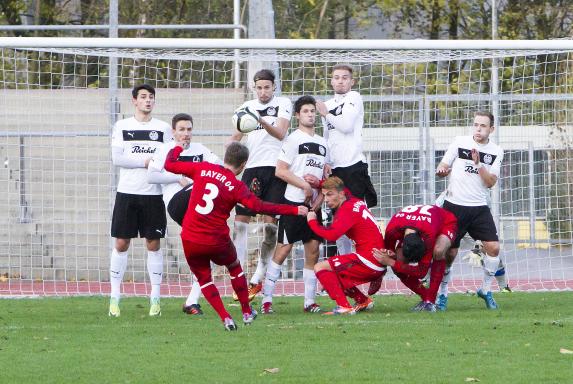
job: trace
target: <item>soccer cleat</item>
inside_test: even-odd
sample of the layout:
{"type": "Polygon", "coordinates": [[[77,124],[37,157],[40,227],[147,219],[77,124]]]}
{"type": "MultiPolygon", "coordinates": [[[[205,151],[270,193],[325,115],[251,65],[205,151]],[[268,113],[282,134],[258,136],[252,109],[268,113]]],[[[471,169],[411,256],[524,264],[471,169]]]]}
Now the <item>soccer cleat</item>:
{"type": "Polygon", "coordinates": [[[224,321],[224,327],[226,331],[236,331],[237,329],[237,327],[233,319],[231,318],[225,318],[224,321]]]}
{"type": "Polygon", "coordinates": [[[257,283],[259,284],[251,284],[249,285],[248,294],[249,301],[252,301],[256,296],[262,289],[262,283],[257,283]]]}
{"type": "Polygon", "coordinates": [[[184,304],[182,309],[184,313],[191,315],[203,315],[203,312],[199,304],[192,304],[188,306],[187,306],[184,304]]]}
{"type": "Polygon", "coordinates": [[[370,298],[367,298],[367,300],[361,303],[355,303],[355,306],[354,304],[353,308],[356,313],[362,311],[366,311],[372,309],[374,305],[374,301],[370,298]]]}
{"type": "Polygon", "coordinates": [[[251,307],[251,313],[249,314],[243,314],[243,321],[244,325],[251,325],[252,323],[256,318],[258,314],[256,310],[255,309],[251,307]]]}
{"type": "Polygon", "coordinates": [[[271,302],[266,302],[261,305],[261,314],[270,314],[274,313],[271,302]]]}
{"type": "Polygon", "coordinates": [[[379,290],[381,288],[383,276],[380,276],[380,277],[370,282],[370,283],[367,294],[370,296],[376,294],[379,290]]]}
{"type": "Polygon", "coordinates": [[[315,303],[309,305],[304,307],[304,312],[311,313],[317,313],[321,311],[321,309],[319,305],[315,303]]]}
{"type": "Polygon", "coordinates": [[[436,312],[437,310],[436,306],[434,303],[428,302],[424,302],[424,304],[421,309],[420,311],[423,312],[436,312]]]}
{"type": "Polygon", "coordinates": [[[500,293],[511,293],[512,291],[508,285],[500,289],[500,293]]]}
{"type": "Polygon", "coordinates": [[[422,311],[425,304],[425,302],[423,301],[421,301],[418,303],[413,307],[411,309],[412,312],[418,312],[422,311]]]}
{"type": "Polygon", "coordinates": [[[354,315],[356,312],[354,308],[352,307],[348,307],[336,306],[333,310],[329,312],[325,312],[324,315],[354,315]]]}
{"type": "Polygon", "coordinates": [[[437,299],[436,305],[436,309],[440,311],[446,311],[448,302],[448,296],[444,295],[445,294],[440,294],[437,299]]]}
{"type": "Polygon", "coordinates": [[[478,297],[482,298],[485,302],[486,306],[488,309],[493,310],[498,309],[498,307],[494,299],[493,298],[491,291],[489,291],[486,293],[483,292],[481,288],[476,292],[478,297]]]}
{"type": "Polygon", "coordinates": [[[110,298],[109,310],[108,315],[111,317],[118,317],[120,316],[119,299],[114,298],[110,298]]]}
{"type": "Polygon", "coordinates": [[[149,312],[149,316],[161,316],[160,298],[152,298],[150,301],[151,304],[149,312]]]}

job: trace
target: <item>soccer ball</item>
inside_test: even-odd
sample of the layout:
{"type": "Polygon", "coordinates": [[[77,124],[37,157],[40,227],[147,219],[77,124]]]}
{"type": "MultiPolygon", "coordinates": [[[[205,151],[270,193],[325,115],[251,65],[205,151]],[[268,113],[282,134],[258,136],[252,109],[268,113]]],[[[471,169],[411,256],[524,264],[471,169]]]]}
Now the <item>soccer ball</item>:
{"type": "Polygon", "coordinates": [[[259,123],[259,115],[257,111],[249,107],[240,108],[235,111],[232,117],[232,121],[234,126],[239,132],[244,133],[248,133],[254,130],[258,127],[259,123]]]}

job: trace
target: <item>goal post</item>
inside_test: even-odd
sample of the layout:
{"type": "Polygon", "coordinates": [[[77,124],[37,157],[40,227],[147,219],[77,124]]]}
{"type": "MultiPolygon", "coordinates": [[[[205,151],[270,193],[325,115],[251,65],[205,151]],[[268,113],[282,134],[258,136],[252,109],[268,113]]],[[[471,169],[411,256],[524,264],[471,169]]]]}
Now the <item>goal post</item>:
{"type": "MultiPolygon", "coordinates": [[[[402,206],[424,203],[430,205],[445,187],[445,181],[434,177],[434,169],[455,136],[468,134],[473,113],[478,109],[499,110],[495,141],[506,151],[500,179],[492,194],[505,263],[511,287],[524,290],[573,289],[573,114],[572,40],[535,41],[311,40],[0,38],[0,168],[0,295],[36,295],[106,294],[109,290],[110,222],[116,183],[110,153],[110,114],[117,113],[120,119],[131,115],[130,91],[134,85],[145,82],[157,88],[157,102],[153,116],[168,122],[178,112],[188,112],[194,117],[194,140],[202,143],[222,157],[225,138],[232,133],[231,116],[234,109],[252,96],[249,73],[260,62],[274,63],[282,95],[294,99],[304,94],[323,99],[330,97],[330,73],[334,64],[347,61],[355,67],[356,89],[363,96],[365,109],[364,150],[380,203],[372,210],[382,225],[402,206]],[[110,104],[109,86],[117,83],[118,104],[110,104]],[[110,56],[117,62],[117,77],[110,81],[110,56]],[[236,88],[234,62],[240,61],[240,88],[236,88]],[[492,66],[497,71],[498,87],[492,87],[492,66]]],[[[168,237],[161,243],[166,254],[163,295],[187,295],[192,279],[182,253],[178,227],[170,221],[168,237]]],[[[133,240],[123,290],[136,296],[148,293],[144,242],[133,240]]],[[[284,267],[278,294],[302,294],[302,249],[297,245],[284,267]]],[[[454,267],[454,288],[459,291],[474,290],[481,280],[482,272],[457,261],[454,267]]],[[[253,272],[262,240],[260,223],[251,222],[249,233],[249,257],[245,267],[248,277],[253,272]]],[[[386,276],[383,292],[408,292],[392,274],[386,276]]],[[[224,294],[232,293],[228,276],[218,268],[215,277],[224,294]]],[[[473,244],[464,240],[464,250],[473,244]]]]}

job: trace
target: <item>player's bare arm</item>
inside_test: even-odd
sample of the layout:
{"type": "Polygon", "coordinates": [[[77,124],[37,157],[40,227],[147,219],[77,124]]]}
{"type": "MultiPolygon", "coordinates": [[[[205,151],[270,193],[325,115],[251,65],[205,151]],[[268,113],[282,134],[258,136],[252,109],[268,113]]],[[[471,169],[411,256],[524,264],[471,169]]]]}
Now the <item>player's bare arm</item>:
{"type": "Polygon", "coordinates": [[[245,135],[240,132],[237,131],[227,138],[226,142],[225,143],[225,148],[226,148],[233,142],[240,142],[244,136],[245,135]]]}
{"type": "Polygon", "coordinates": [[[307,217],[307,222],[310,222],[312,220],[317,220],[317,216],[316,212],[312,211],[309,211],[306,217],[307,217]]]}
{"type": "Polygon", "coordinates": [[[311,207],[310,209],[313,211],[319,211],[321,207],[324,200],[324,196],[323,194],[319,194],[316,199],[312,202],[311,207]]]}
{"type": "Polygon", "coordinates": [[[472,160],[478,169],[479,174],[483,181],[485,185],[489,188],[493,187],[497,181],[497,176],[491,173],[481,164],[478,150],[474,148],[471,151],[472,160]]]}
{"type": "Polygon", "coordinates": [[[451,171],[451,169],[448,164],[441,162],[440,162],[436,170],[436,175],[439,177],[445,177],[449,175],[451,171]]]}
{"type": "Polygon", "coordinates": [[[303,179],[297,176],[291,171],[289,170],[289,166],[285,161],[278,160],[275,172],[275,176],[290,184],[304,190],[305,198],[305,203],[309,203],[313,195],[313,191],[311,185],[303,179]]]}
{"type": "Polygon", "coordinates": [[[287,134],[290,122],[287,119],[279,117],[276,121],[276,126],[270,124],[260,117],[259,122],[261,125],[270,135],[279,140],[283,140],[287,134]]]}

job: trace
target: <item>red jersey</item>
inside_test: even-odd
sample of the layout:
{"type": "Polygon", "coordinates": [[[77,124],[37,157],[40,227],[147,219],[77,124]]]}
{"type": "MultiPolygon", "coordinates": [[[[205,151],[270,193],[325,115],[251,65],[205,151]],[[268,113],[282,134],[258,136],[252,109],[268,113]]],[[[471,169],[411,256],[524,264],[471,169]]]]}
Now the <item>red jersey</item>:
{"type": "Polygon", "coordinates": [[[321,237],[330,241],[334,241],[345,234],[355,242],[356,249],[356,253],[378,266],[382,266],[372,253],[373,248],[384,249],[384,240],[376,221],[363,200],[351,197],[342,203],[335,213],[332,224],[328,227],[324,227],[315,220],[309,221],[309,225],[312,231],[321,237]]]}
{"type": "Polygon", "coordinates": [[[210,245],[220,245],[230,241],[229,232],[227,221],[233,208],[239,203],[256,212],[272,215],[298,215],[298,206],[267,203],[257,198],[241,181],[237,179],[233,172],[219,165],[205,162],[181,162],[176,160],[184,148],[176,146],[168,153],[165,163],[165,170],[177,174],[182,174],[193,179],[194,183],[189,202],[182,224],[181,238],[197,244],[210,245]]]}
{"type": "Polygon", "coordinates": [[[425,243],[426,251],[422,258],[416,266],[396,261],[393,268],[396,272],[405,274],[420,278],[424,277],[428,270],[433,256],[433,250],[436,240],[440,234],[446,235],[452,242],[455,238],[457,229],[457,218],[450,212],[437,206],[431,205],[414,205],[405,207],[391,218],[386,228],[385,237],[385,248],[394,251],[402,246],[405,230],[408,228],[416,229],[425,243]]]}

